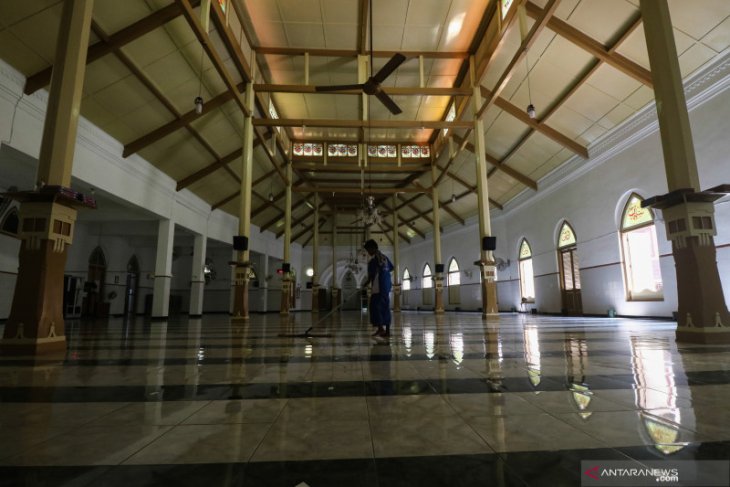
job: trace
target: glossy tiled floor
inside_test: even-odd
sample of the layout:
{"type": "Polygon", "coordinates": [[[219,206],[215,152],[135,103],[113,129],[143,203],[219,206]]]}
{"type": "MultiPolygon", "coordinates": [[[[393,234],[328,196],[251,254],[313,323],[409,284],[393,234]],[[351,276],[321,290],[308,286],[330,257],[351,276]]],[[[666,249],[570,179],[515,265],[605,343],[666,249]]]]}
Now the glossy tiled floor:
{"type": "Polygon", "coordinates": [[[276,315],[254,315],[247,326],[235,326],[223,315],[158,323],[137,321],[69,322],[69,349],[64,361],[0,357],[0,486],[260,485],[273,486],[365,486],[580,485],[580,460],[730,459],[730,346],[676,345],[673,323],[654,321],[549,317],[505,314],[485,324],[477,314],[404,313],[396,317],[390,341],[371,339],[366,315],[345,311],[314,324],[311,337],[298,336],[313,324],[310,313],[297,313],[285,320],[276,315]]]}

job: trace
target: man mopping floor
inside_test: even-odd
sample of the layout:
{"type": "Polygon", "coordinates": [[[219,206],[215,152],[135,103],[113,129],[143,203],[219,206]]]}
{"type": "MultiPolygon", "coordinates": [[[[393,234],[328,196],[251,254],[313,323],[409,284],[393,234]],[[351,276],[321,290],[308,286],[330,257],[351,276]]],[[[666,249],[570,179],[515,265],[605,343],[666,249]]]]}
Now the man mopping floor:
{"type": "Polygon", "coordinates": [[[389,296],[392,286],[391,273],[394,267],[388,257],[378,250],[378,245],[374,240],[370,239],[364,244],[364,248],[372,258],[368,263],[368,283],[371,284],[371,294],[369,306],[370,317],[370,321],[373,326],[377,328],[372,336],[385,338],[390,336],[390,330],[391,318],[389,296]]]}

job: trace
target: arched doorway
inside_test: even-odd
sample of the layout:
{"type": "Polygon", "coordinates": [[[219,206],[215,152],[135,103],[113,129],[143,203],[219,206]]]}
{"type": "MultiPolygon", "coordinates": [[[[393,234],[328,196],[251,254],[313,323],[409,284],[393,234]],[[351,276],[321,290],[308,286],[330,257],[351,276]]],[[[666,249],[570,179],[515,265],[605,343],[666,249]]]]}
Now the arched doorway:
{"type": "Polygon", "coordinates": [[[83,301],[83,314],[86,316],[99,317],[108,315],[108,304],[104,302],[104,291],[106,267],[107,267],[106,260],[103,250],[97,246],[93,251],[89,259],[87,278],[84,288],[86,295],[83,301]]]}
{"type": "Polygon", "coordinates": [[[578,261],[576,236],[570,224],[567,221],[563,223],[559,233],[557,245],[560,272],[562,301],[562,309],[564,313],[573,316],[582,314],[581,284],[578,261]]]}
{"type": "Polygon", "coordinates": [[[124,311],[125,316],[131,315],[134,316],[137,311],[137,301],[139,282],[139,276],[140,272],[138,260],[134,254],[127,263],[127,270],[125,294],[124,311]]]}

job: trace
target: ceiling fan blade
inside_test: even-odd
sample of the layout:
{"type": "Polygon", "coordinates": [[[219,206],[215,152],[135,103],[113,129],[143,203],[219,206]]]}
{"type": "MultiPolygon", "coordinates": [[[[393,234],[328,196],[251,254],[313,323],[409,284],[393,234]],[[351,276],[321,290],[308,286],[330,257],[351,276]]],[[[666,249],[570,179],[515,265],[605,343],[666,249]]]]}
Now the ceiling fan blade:
{"type": "Polygon", "coordinates": [[[375,95],[392,114],[395,115],[402,113],[402,111],[389,95],[382,91],[378,91],[375,95]]]}
{"type": "Polygon", "coordinates": [[[364,86],[363,84],[352,84],[348,85],[334,85],[314,86],[315,92],[331,92],[335,91],[358,90],[362,90],[364,86]]]}
{"type": "Polygon", "coordinates": [[[393,72],[404,62],[406,61],[406,57],[400,53],[396,53],[372,78],[374,80],[378,83],[381,83],[393,72]]]}

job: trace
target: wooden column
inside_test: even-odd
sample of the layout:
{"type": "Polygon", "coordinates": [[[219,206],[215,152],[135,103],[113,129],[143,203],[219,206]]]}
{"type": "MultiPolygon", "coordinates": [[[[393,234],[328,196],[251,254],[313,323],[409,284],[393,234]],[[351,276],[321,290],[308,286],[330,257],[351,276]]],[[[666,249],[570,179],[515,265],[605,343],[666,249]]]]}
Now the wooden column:
{"type": "Polygon", "coordinates": [[[337,266],[336,249],[337,229],[336,209],[333,215],[332,239],[332,270],[331,293],[331,309],[334,310],[339,305],[340,295],[339,290],[337,287],[336,274],[337,266]]]}
{"type": "Polygon", "coordinates": [[[292,165],[290,161],[287,165],[286,178],[287,176],[285,218],[284,251],[283,259],[284,259],[283,267],[284,271],[282,278],[282,285],[280,314],[284,315],[288,315],[289,311],[293,304],[291,301],[292,288],[293,284],[291,276],[290,249],[292,228],[291,230],[292,217],[291,213],[292,199],[292,165]]]}
{"type": "Polygon", "coordinates": [[[699,179],[687,109],[667,0],[641,0],[640,5],[652,74],[669,193],[646,201],[647,205],[662,210],[668,237],[672,242],[678,289],[678,323],[676,338],[679,342],[730,343],[730,317],[725,300],[717,266],[714,237],[717,233],[714,215],[714,203],[722,194],[712,190],[700,192],[699,179]]]}
{"type": "Polygon", "coordinates": [[[314,217],[313,240],[313,247],[312,266],[313,270],[312,281],[312,288],[311,311],[314,313],[318,313],[319,309],[319,274],[318,276],[319,256],[319,193],[314,193],[314,217]]]}
{"type": "MultiPolygon", "coordinates": [[[[480,266],[483,310],[482,317],[486,319],[488,315],[497,313],[495,273],[494,259],[491,251],[483,250],[484,237],[491,236],[491,229],[489,201],[489,192],[487,174],[486,148],[483,122],[478,116],[474,116],[474,141],[476,161],[476,170],[478,205],[479,235],[480,266]]],[[[475,115],[482,105],[482,98],[479,84],[475,78],[475,62],[473,56],[471,60],[470,73],[473,92],[472,101],[475,115]]]]}
{"type": "Polygon", "coordinates": [[[242,174],[240,190],[239,223],[238,231],[239,235],[236,257],[235,277],[233,289],[234,299],[233,320],[244,321],[249,319],[249,295],[250,254],[249,245],[251,213],[252,181],[253,153],[253,140],[255,135],[253,129],[254,98],[253,83],[248,83],[244,94],[246,106],[249,110],[250,116],[244,115],[242,141],[242,174]]]}
{"type": "Polygon", "coordinates": [[[399,262],[400,258],[399,251],[399,223],[397,209],[397,195],[393,194],[393,210],[392,217],[393,237],[394,253],[393,264],[394,268],[393,285],[393,312],[401,312],[401,289],[399,262]]]}
{"type": "MultiPolygon", "coordinates": [[[[19,254],[19,270],[10,315],[4,329],[3,339],[0,343],[0,350],[6,354],[34,355],[49,352],[64,352],[66,347],[63,313],[63,278],[67,256],[67,246],[72,243],[78,202],[64,196],[64,189],[70,185],[77,130],[93,7],[93,0],[65,0],[63,7],[56,49],[48,103],[40,152],[37,179],[38,189],[15,196],[21,201],[19,234],[22,242],[19,254]]],[[[94,206],[93,200],[87,200],[88,205],[94,206]]]]}
{"type": "MultiPolygon", "coordinates": [[[[440,219],[439,196],[438,188],[434,183],[431,188],[432,208],[433,230],[434,252],[434,262],[435,264],[433,278],[435,298],[434,301],[434,313],[439,314],[444,312],[444,272],[442,260],[440,233],[440,219]]],[[[431,165],[432,183],[437,179],[435,163],[431,165]]]]}

